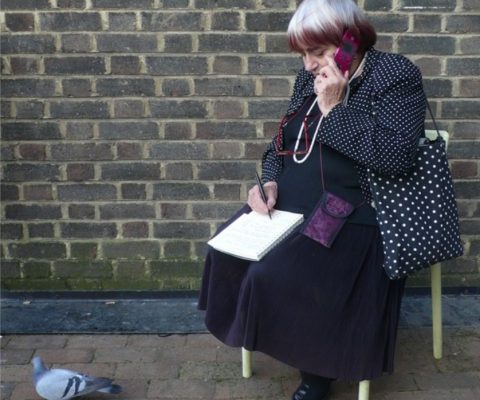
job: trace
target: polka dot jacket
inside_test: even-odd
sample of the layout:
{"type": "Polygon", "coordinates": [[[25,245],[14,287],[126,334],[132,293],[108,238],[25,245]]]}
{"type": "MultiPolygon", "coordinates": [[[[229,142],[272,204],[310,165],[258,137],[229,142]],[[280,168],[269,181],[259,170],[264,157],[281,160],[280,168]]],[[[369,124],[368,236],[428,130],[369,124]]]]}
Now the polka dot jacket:
{"type": "MultiPolygon", "coordinates": [[[[420,71],[414,64],[402,55],[379,52],[372,48],[366,54],[366,59],[362,73],[350,83],[350,95],[347,105],[339,104],[334,107],[323,121],[317,140],[353,159],[359,172],[360,184],[366,200],[371,202],[372,198],[367,177],[367,167],[382,174],[393,175],[408,171],[412,164],[419,138],[423,136],[426,102],[420,71]]],[[[294,113],[313,92],[314,76],[303,68],[297,76],[287,115],[294,113]]],[[[283,158],[275,153],[274,138],[263,155],[262,160],[262,182],[277,181],[283,166],[283,158]]]]}

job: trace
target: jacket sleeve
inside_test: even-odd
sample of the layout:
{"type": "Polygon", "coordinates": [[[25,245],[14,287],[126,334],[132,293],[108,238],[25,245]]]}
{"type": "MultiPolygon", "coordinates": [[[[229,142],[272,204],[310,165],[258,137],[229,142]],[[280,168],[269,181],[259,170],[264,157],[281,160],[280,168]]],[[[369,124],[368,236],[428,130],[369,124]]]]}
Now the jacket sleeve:
{"type": "Polygon", "coordinates": [[[333,108],[324,120],[319,136],[319,140],[324,143],[356,161],[363,166],[369,167],[383,174],[397,174],[408,171],[413,164],[414,157],[419,139],[424,129],[424,124],[426,101],[420,72],[416,66],[404,57],[398,56],[380,63],[373,72],[374,76],[373,94],[371,94],[372,110],[363,112],[357,109],[339,104],[333,108]]]}
{"type": "Polygon", "coordinates": [[[271,181],[277,182],[278,179],[283,167],[283,162],[282,157],[276,154],[274,145],[275,137],[269,144],[262,157],[262,183],[265,183],[271,181]]]}

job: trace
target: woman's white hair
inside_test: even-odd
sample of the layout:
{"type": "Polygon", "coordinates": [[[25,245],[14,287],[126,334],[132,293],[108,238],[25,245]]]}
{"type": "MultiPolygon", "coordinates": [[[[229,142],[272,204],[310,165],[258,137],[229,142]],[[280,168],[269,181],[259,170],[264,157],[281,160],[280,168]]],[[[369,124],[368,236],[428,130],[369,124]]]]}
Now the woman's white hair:
{"type": "MultiPolygon", "coordinates": [[[[330,42],[335,38],[334,42],[338,42],[341,38],[345,29],[349,28],[354,30],[357,34],[361,34],[362,26],[368,26],[370,30],[374,30],[367,20],[363,12],[353,0],[303,0],[300,4],[289,23],[288,30],[289,42],[297,44],[305,42],[305,37],[314,34],[320,37],[325,37],[322,42],[330,42]]],[[[375,38],[371,44],[375,43],[376,36],[374,32],[375,38]]]]}

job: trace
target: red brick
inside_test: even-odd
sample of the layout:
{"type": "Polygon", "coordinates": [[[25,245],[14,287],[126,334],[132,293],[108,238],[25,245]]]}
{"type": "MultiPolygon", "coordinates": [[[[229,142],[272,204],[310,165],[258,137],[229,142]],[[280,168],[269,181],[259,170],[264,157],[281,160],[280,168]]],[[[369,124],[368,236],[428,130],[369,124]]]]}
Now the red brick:
{"type": "Polygon", "coordinates": [[[118,143],[117,146],[117,153],[118,159],[142,159],[142,145],[139,143],[122,142],[124,143],[118,143]]]}
{"type": "Polygon", "coordinates": [[[31,377],[32,366],[29,364],[24,364],[20,365],[2,365],[1,369],[2,371],[2,382],[23,382],[30,381],[31,377]]]}
{"type": "Polygon", "coordinates": [[[218,143],[213,143],[213,148],[212,157],[215,159],[238,159],[242,157],[243,153],[243,147],[242,143],[224,142],[218,143]]]}
{"type": "Polygon", "coordinates": [[[68,341],[66,347],[70,349],[84,349],[100,347],[102,348],[117,347],[121,347],[126,345],[129,336],[121,335],[106,335],[73,335],[68,337],[68,341]]]}
{"type": "Polygon", "coordinates": [[[480,387],[480,375],[470,372],[463,372],[461,373],[438,373],[434,374],[420,373],[415,374],[415,380],[420,390],[447,390],[480,387]]]}
{"type": "MultiPolygon", "coordinates": [[[[114,397],[110,396],[106,398],[117,399],[115,398],[121,399],[142,400],[146,400],[148,396],[147,395],[148,389],[151,384],[148,379],[143,378],[139,377],[136,379],[120,380],[115,380],[115,383],[121,385],[123,389],[122,393],[119,395],[114,397]]],[[[98,395],[98,400],[105,400],[106,396],[102,396],[98,395]]],[[[157,400],[156,398],[151,400],[157,400]]]]}
{"type": "Polygon", "coordinates": [[[112,363],[63,363],[61,364],[55,364],[55,367],[68,369],[74,371],[89,375],[89,376],[102,377],[102,376],[107,377],[113,378],[118,364],[112,363]]]}
{"type": "Polygon", "coordinates": [[[30,13],[20,13],[22,14],[7,13],[5,16],[5,24],[9,30],[14,31],[34,31],[34,14],[30,13]]]}
{"type": "Polygon", "coordinates": [[[183,335],[172,335],[168,336],[148,335],[133,335],[128,337],[128,346],[136,348],[146,347],[155,348],[160,351],[165,348],[176,348],[183,347],[186,345],[187,337],[189,336],[183,335]]]}
{"type": "Polygon", "coordinates": [[[93,360],[94,350],[90,349],[69,349],[65,348],[59,349],[42,349],[40,346],[35,353],[35,356],[39,356],[43,359],[46,364],[55,364],[56,366],[61,365],[67,363],[88,363],[93,360]]]}
{"type": "Polygon", "coordinates": [[[24,185],[24,200],[52,200],[53,196],[52,185],[35,184],[30,185],[24,185]]]}
{"type": "Polygon", "coordinates": [[[148,363],[135,362],[131,363],[122,363],[117,365],[115,375],[115,379],[147,379],[152,381],[178,378],[179,372],[179,367],[177,364],[170,362],[162,362],[148,363]]]}
{"type": "Polygon", "coordinates": [[[73,164],[68,164],[66,169],[67,171],[67,178],[72,181],[84,181],[93,179],[95,174],[94,168],[94,164],[78,163],[73,164]]]}
{"type": "Polygon", "coordinates": [[[149,231],[148,227],[148,223],[144,221],[137,221],[133,222],[130,222],[122,224],[122,236],[125,238],[129,237],[132,238],[144,238],[148,237],[148,233],[149,231]]]}
{"type": "Polygon", "coordinates": [[[477,97],[480,90],[480,80],[477,78],[473,79],[464,79],[460,80],[459,91],[459,97],[477,97]]]}
{"type": "Polygon", "coordinates": [[[21,383],[15,386],[14,390],[13,391],[9,400],[38,400],[39,398],[38,394],[36,393],[34,388],[31,382],[27,382],[29,383],[21,383]]]}
{"type": "Polygon", "coordinates": [[[43,349],[54,348],[52,349],[65,347],[67,340],[67,336],[63,335],[24,335],[20,336],[13,336],[9,341],[6,348],[13,349],[34,349],[41,348],[43,349]]]}
{"type": "Polygon", "coordinates": [[[226,100],[222,100],[214,103],[214,118],[223,119],[235,118],[239,118],[243,116],[244,112],[244,104],[240,101],[226,100]]]}
{"type": "Polygon", "coordinates": [[[216,348],[208,346],[201,348],[199,348],[196,350],[190,347],[176,348],[167,348],[160,351],[157,357],[158,360],[162,362],[171,362],[176,363],[186,361],[216,361],[216,348]]]}
{"type": "Polygon", "coordinates": [[[19,153],[22,159],[31,160],[45,160],[46,158],[46,146],[42,144],[21,144],[19,147],[19,153]]]}
{"type": "Polygon", "coordinates": [[[0,336],[0,348],[2,349],[6,348],[9,341],[10,341],[10,337],[8,336],[0,336]]]}
{"type": "Polygon", "coordinates": [[[152,398],[156,398],[173,399],[177,400],[181,398],[196,399],[213,399],[215,391],[215,383],[213,382],[201,380],[190,380],[186,381],[176,380],[165,380],[163,381],[156,381],[151,384],[148,391],[147,397],[152,398]]]}
{"type": "Polygon", "coordinates": [[[458,179],[473,178],[478,176],[478,163],[475,161],[458,161],[456,160],[451,162],[451,167],[452,175],[454,179],[458,179]]]}
{"type": "Polygon", "coordinates": [[[221,381],[217,383],[214,399],[225,400],[239,397],[245,399],[257,398],[259,393],[263,394],[268,393],[270,399],[276,399],[283,398],[283,389],[280,381],[276,381],[267,379],[261,379],[255,378],[253,379],[247,379],[237,380],[233,382],[229,381],[221,381]]]}
{"type": "Polygon", "coordinates": [[[131,362],[142,362],[147,363],[155,361],[157,357],[156,351],[151,351],[153,350],[148,348],[144,349],[138,349],[126,347],[122,347],[120,348],[105,348],[107,349],[100,348],[96,349],[95,356],[95,362],[114,362],[118,363],[131,362]]]}

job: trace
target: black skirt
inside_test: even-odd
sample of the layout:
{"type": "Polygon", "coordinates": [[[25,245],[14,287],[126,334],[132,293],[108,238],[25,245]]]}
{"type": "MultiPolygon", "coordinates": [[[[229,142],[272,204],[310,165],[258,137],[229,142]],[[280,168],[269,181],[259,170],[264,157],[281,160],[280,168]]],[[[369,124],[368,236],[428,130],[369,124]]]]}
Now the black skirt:
{"type": "MultiPolygon", "coordinates": [[[[374,211],[364,204],[365,213],[356,219],[366,223],[346,223],[329,249],[300,233],[301,226],[269,253],[259,262],[246,261],[210,249],[207,255],[198,308],[206,311],[205,322],[210,332],[225,344],[263,352],[291,366],[310,373],[339,380],[356,381],[378,377],[384,372],[393,372],[394,352],[401,300],[405,281],[390,281],[382,268],[384,256],[380,231],[375,221],[374,211]]],[[[298,164],[287,158],[278,183],[279,191],[276,208],[303,213],[306,220],[321,195],[323,188],[320,177],[319,146],[315,146],[306,163],[298,164]]],[[[340,189],[355,202],[355,196],[362,196],[353,161],[324,146],[326,190],[340,189]]],[[[242,213],[251,210],[246,206],[220,228],[221,230],[242,213]]],[[[288,147],[292,146],[293,128],[288,147]]]]}
{"type": "Polygon", "coordinates": [[[227,345],[263,352],[295,368],[326,377],[350,381],[378,378],[383,372],[392,372],[397,328],[404,280],[390,281],[382,269],[383,252],[378,228],[372,225],[346,224],[330,249],[323,247],[297,231],[292,234],[259,262],[251,262],[235,258],[211,249],[207,257],[198,308],[206,311],[205,323],[212,334],[227,345]]]}

